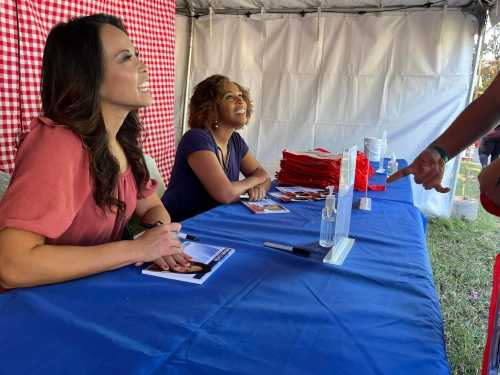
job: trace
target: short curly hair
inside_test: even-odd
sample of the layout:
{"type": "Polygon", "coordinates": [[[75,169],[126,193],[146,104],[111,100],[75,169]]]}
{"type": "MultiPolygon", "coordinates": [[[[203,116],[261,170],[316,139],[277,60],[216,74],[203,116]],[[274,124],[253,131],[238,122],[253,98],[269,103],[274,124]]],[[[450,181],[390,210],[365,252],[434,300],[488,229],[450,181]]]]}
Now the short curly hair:
{"type": "Polygon", "coordinates": [[[246,112],[247,116],[247,122],[250,118],[253,110],[253,105],[249,95],[249,91],[236,82],[231,81],[228,77],[221,75],[212,75],[201,82],[195,87],[194,92],[191,98],[189,106],[189,128],[203,128],[212,127],[217,123],[218,119],[217,102],[223,94],[222,90],[226,83],[234,83],[241,90],[243,99],[247,103],[247,108],[246,112]]]}

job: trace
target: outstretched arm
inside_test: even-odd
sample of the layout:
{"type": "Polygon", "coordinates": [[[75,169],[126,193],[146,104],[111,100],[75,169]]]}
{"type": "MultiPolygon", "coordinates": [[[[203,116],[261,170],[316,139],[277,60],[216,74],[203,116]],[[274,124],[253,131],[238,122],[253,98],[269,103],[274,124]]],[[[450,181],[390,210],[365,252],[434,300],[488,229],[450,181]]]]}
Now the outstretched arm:
{"type": "Polygon", "coordinates": [[[486,133],[500,122],[500,76],[499,74],[486,91],[463,111],[443,134],[434,141],[433,144],[440,147],[446,151],[450,159],[454,157],[463,150],[486,133]]]}
{"type": "Polygon", "coordinates": [[[500,76],[499,74],[484,94],[466,108],[457,118],[444,133],[433,142],[431,146],[424,150],[408,167],[401,170],[387,179],[389,183],[395,181],[404,176],[412,173],[415,177],[415,182],[423,185],[425,189],[435,189],[440,192],[445,193],[450,189],[442,187],[441,183],[444,172],[445,161],[441,154],[443,153],[452,158],[500,122],[500,76]]]}
{"type": "Polygon", "coordinates": [[[0,284],[6,288],[24,287],[61,282],[86,276],[118,268],[126,265],[150,261],[182,251],[174,233],[180,229],[179,224],[168,224],[148,231],[138,239],[133,241],[120,241],[94,246],[67,246],[46,244],[43,236],[29,231],[10,228],[6,228],[0,231],[0,284]]]}

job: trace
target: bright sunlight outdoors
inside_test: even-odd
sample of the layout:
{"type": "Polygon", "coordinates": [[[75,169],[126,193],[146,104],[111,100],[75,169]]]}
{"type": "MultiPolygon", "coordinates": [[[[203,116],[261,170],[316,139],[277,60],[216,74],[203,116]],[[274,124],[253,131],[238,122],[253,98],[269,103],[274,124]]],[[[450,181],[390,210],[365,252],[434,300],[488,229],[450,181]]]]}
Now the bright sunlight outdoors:
{"type": "MultiPolygon", "coordinates": [[[[445,334],[448,357],[453,374],[480,374],[482,357],[486,338],[488,318],[489,302],[492,284],[493,268],[496,253],[500,251],[500,219],[489,214],[478,204],[479,188],[477,177],[481,169],[478,153],[478,142],[467,150],[461,164],[455,195],[455,199],[459,206],[459,214],[474,216],[474,208],[477,207],[477,218],[470,220],[458,218],[444,219],[430,219],[428,225],[428,243],[437,291],[439,296],[445,325],[445,334]]],[[[476,90],[475,96],[481,95],[500,70],[500,25],[487,30],[480,63],[480,76],[476,90]]]]}

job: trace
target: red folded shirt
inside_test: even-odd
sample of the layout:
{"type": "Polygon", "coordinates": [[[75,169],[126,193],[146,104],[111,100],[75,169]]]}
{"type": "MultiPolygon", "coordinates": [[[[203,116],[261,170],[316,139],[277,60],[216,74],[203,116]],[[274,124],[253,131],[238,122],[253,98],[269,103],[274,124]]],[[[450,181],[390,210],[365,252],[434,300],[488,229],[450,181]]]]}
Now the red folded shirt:
{"type": "MultiPolygon", "coordinates": [[[[280,163],[281,170],[275,175],[281,184],[290,185],[299,185],[309,187],[314,187],[325,188],[331,185],[338,187],[340,171],[341,155],[331,153],[323,149],[315,149],[314,152],[296,153],[285,150],[283,152],[283,157],[280,163]]],[[[364,153],[358,152],[357,155],[354,188],[359,191],[365,191],[368,183],[368,177],[374,173],[364,153]]]]}
{"type": "Polygon", "coordinates": [[[368,188],[368,190],[375,191],[384,191],[386,190],[386,186],[384,185],[369,185],[368,188]]]}

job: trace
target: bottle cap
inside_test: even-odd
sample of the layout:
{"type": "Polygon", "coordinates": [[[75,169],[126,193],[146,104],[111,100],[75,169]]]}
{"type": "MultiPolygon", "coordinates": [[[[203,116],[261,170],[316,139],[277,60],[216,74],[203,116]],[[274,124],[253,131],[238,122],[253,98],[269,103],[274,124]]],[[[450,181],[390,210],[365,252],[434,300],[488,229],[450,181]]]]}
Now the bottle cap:
{"type": "Polygon", "coordinates": [[[329,193],[325,200],[325,208],[327,211],[327,215],[331,216],[334,211],[335,213],[335,195],[333,195],[334,187],[335,186],[328,186],[327,188],[329,191],[329,193]]]}

